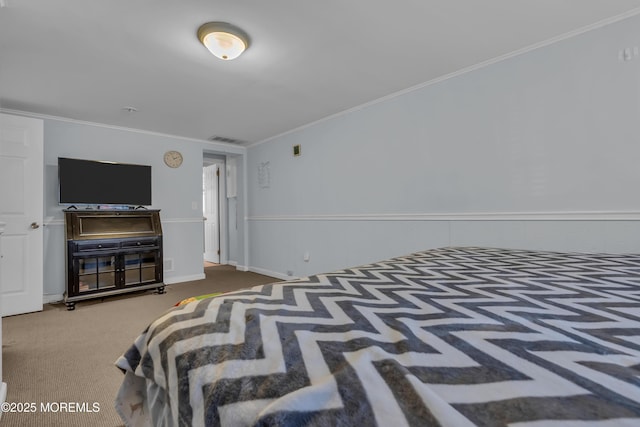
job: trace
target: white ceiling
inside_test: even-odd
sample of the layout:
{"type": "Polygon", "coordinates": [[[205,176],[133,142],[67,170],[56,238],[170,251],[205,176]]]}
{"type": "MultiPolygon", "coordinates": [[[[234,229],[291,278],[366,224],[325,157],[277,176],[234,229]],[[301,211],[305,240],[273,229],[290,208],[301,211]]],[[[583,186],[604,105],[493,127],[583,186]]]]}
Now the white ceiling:
{"type": "Polygon", "coordinates": [[[454,72],[553,40],[597,24],[640,13],[640,0],[287,0],[118,0],[98,1],[76,0],[0,0],[0,109],[15,110],[206,140],[215,135],[252,143],[265,139],[454,72]],[[226,21],[242,28],[251,36],[252,45],[239,59],[224,62],[213,57],[196,38],[197,27],[208,21],[226,21]],[[123,107],[135,107],[138,112],[127,112],[123,107]]]}

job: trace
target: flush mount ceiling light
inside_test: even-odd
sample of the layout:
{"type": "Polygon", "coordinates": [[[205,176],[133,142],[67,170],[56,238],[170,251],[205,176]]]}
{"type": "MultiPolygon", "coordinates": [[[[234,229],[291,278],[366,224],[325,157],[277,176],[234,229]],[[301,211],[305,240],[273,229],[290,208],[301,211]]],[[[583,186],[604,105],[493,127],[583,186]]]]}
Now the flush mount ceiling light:
{"type": "Polygon", "coordinates": [[[199,39],[202,43],[212,54],[221,59],[226,60],[231,60],[237,58],[241,53],[249,47],[249,37],[244,31],[228,23],[222,22],[210,22],[202,25],[198,30],[197,34],[199,39]]]}

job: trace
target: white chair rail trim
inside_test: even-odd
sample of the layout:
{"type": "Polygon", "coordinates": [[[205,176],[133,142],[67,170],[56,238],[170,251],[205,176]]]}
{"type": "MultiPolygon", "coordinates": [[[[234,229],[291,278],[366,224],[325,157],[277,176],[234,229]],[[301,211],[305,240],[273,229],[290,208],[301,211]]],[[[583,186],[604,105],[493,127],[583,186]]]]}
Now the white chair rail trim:
{"type": "Polygon", "coordinates": [[[640,221],[640,211],[588,211],[580,212],[575,212],[482,212],[460,213],[396,213],[374,214],[320,214],[298,215],[255,215],[246,217],[246,221],[640,221]]]}

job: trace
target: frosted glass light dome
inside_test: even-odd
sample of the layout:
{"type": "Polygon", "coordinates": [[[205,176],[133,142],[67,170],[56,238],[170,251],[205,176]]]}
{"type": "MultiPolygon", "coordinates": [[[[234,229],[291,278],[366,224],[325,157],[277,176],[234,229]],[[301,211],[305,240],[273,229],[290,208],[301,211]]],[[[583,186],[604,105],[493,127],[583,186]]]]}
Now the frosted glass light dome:
{"type": "Polygon", "coordinates": [[[242,54],[248,47],[249,43],[249,38],[242,30],[227,23],[219,22],[211,22],[202,25],[198,30],[198,37],[204,46],[215,56],[224,60],[231,60],[236,58],[242,54]]]}

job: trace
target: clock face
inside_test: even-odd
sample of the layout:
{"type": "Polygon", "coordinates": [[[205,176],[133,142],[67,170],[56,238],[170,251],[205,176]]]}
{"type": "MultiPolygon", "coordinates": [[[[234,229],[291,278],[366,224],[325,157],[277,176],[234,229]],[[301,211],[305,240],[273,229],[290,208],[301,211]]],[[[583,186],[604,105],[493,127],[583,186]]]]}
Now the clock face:
{"type": "Polygon", "coordinates": [[[168,166],[174,168],[180,167],[183,161],[183,157],[181,153],[177,151],[167,151],[164,156],[164,160],[167,165],[168,166]]]}

